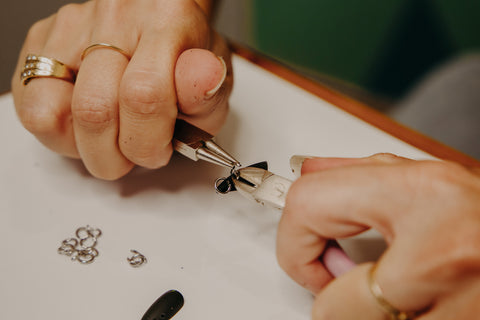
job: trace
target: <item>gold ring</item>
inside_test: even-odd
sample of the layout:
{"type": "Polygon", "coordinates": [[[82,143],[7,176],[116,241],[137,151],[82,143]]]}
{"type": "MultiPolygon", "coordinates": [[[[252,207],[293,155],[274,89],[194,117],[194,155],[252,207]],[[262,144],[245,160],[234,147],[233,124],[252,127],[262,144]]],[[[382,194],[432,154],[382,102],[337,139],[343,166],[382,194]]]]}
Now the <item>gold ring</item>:
{"type": "Polygon", "coordinates": [[[129,60],[130,60],[131,56],[124,50],[120,48],[110,44],[104,43],[96,43],[89,46],[82,52],[81,59],[82,60],[85,58],[88,53],[95,49],[103,48],[112,49],[122,54],[129,60]]]}
{"type": "Polygon", "coordinates": [[[376,265],[375,263],[370,270],[368,276],[368,283],[370,291],[381,308],[389,315],[391,320],[412,320],[419,315],[415,312],[407,312],[399,310],[393,306],[386,300],[384,296],[383,291],[375,279],[376,265]]]}
{"type": "Polygon", "coordinates": [[[20,75],[21,80],[24,85],[27,85],[30,80],[34,78],[43,77],[55,78],[60,79],[74,83],[76,78],[76,73],[74,70],[63,63],[55,59],[49,58],[43,56],[39,56],[34,54],[28,54],[26,58],[25,64],[23,69],[20,75]]]}

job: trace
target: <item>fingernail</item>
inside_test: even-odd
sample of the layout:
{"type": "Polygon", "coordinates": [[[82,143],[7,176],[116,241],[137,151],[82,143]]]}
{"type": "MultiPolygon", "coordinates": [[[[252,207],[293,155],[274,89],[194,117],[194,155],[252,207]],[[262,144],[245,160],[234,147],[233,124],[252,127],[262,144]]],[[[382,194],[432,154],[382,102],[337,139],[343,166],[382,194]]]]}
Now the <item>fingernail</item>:
{"type": "Polygon", "coordinates": [[[227,72],[227,67],[225,62],[223,58],[219,56],[217,56],[217,57],[221,63],[223,68],[223,73],[221,78],[218,84],[213,88],[205,93],[205,99],[209,99],[214,96],[221,87],[223,84],[226,78],[227,72]]]}
{"type": "Polygon", "coordinates": [[[295,155],[290,158],[290,166],[292,170],[292,171],[296,177],[300,177],[301,175],[301,169],[305,160],[313,158],[314,157],[308,156],[299,155],[295,155]]]}

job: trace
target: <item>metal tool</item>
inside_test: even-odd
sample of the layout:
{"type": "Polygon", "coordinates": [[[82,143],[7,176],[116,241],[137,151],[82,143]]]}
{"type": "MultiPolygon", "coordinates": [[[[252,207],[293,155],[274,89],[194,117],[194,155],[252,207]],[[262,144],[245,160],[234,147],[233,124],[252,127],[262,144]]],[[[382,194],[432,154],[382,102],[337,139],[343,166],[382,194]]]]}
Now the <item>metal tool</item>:
{"type": "Polygon", "coordinates": [[[284,207],[287,193],[292,183],[292,181],[281,176],[275,174],[263,168],[253,166],[237,169],[233,174],[233,182],[236,190],[245,197],[255,201],[263,205],[267,205],[274,208],[282,210],[284,207]]]}
{"type": "Polygon", "coordinates": [[[178,119],[176,122],[174,134],[172,142],[174,150],[195,161],[203,160],[222,166],[230,168],[240,167],[241,165],[237,160],[218,145],[212,140],[213,136],[210,134],[183,120],[178,119]]]}
{"type": "MultiPolygon", "coordinates": [[[[221,182],[225,185],[219,188],[230,191],[236,190],[242,195],[261,204],[282,210],[285,206],[286,197],[292,181],[269,171],[266,163],[259,163],[251,166],[232,171],[232,175],[221,182]],[[227,185],[233,182],[233,186],[227,185]]],[[[331,258],[327,261],[327,256],[332,257],[333,250],[337,252],[335,255],[337,260],[339,255],[343,256],[343,260],[348,260],[351,265],[355,265],[353,261],[349,259],[345,252],[341,248],[339,244],[334,240],[330,240],[320,258],[323,262],[327,270],[334,276],[339,275],[336,263],[331,258]]]]}

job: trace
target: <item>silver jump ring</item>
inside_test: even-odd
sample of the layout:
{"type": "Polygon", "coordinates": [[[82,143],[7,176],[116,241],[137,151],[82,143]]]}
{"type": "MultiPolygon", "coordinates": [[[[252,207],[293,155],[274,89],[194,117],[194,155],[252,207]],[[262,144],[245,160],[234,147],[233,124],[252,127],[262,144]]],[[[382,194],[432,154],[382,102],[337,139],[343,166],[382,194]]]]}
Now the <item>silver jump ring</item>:
{"type": "Polygon", "coordinates": [[[101,236],[102,235],[102,231],[100,229],[96,228],[91,228],[87,230],[89,231],[88,232],[91,237],[97,238],[101,236]]]}
{"type": "Polygon", "coordinates": [[[216,192],[221,194],[225,194],[229,193],[232,189],[232,187],[231,183],[228,183],[228,187],[227,190],[224,191],[219,188],[222,183],[229,180],[227,179],[229,178],[225,177],[223,178],[219,178],[215,181],[214,185],[216,192]]]}
{"type": "Polygon", "coordinates": [[[63,240],[61,246],[57,250],[59,254],[65,255],[69,256],[72,261],[76,260],[83,264],[88,264],[93,262],[98,255],[98,250],[94,248],[97,243],[97,238],[102,235],[102,231],[99,229],[93,228],[88,225],[87,226],[78,228],[75,232],[76,238],[68,238],[63,240]]]}
{"type": "Polygon", "coordinates": [[[58,253],[63,255],[72,256],[76,251],[75,247],[70,244],[62,244],[57,250],[58,253]]]}
{"type": "Polygon", "coordinates": [[[78,228],[75,233],[78,239],[83,240],[90,237],[95,238],[97,238],[101,236],[102,235],[102,231],[101,230],[97,228],[93,228],[88,225],[87,226],[78,228]]]}
{"type": "Polygon", "coordinates": [[[83,248],[92,248],[96,246],[97,241],[96,237],[93,237],[89,236],[89,237],[81,239],[80,242],[80,246],[83,248]]]}
{"type": "Polygon", "coordinates": [[[134,255],[132,257],[128,257],[127,260],[131,266],[136,268],[141,266],[146,263],[147,263],[147,258],[142,254],[136,250],[132,250],[134,249],[130,250],[134,255]]]}
{"type": "Polygon", "coordinates": [[[73,247],[76,247],[78,244],[78,240],[75,238],[68,238],[64,240],[63,239],[62,245],[69,245],[73,247]]]}
{"type": "Polygon", "coordinates": [[[93,262],[94,260],[98,255],[98,251],[94,248],[86,248],[88,249],[80,250],[79,249],[76,259],[83,264],[88,264],[93,262]]]}
{"type": "Polygon", "coordinates": [[[85,226],[87,227],[81,227],[76,230],[75,235],[76,235],[78,239],[82,240],[86,239],[91,236],[90,235],[88,230],[89,226],[85,226]]]}

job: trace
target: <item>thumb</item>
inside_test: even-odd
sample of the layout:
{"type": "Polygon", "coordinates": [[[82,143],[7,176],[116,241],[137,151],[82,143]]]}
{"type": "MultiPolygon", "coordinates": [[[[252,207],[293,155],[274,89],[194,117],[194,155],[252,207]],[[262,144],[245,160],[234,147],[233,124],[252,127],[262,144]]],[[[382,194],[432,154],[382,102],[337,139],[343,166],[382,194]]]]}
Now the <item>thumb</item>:
{"type": "Polygon", "coordinates": [[[216,55],[211,51],[203,49],[190,49],[183,52],[179,57],[176,64],[175,73],[175,80],[178,102],[178,106],[181,117],[192,122],[213,134],[219,129],[227,113],[227,108],[228,96],[231,88],[230,73],[227,69],[227,64],[223,58],[216,55]]]}

